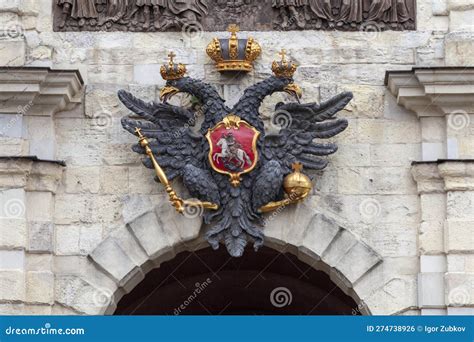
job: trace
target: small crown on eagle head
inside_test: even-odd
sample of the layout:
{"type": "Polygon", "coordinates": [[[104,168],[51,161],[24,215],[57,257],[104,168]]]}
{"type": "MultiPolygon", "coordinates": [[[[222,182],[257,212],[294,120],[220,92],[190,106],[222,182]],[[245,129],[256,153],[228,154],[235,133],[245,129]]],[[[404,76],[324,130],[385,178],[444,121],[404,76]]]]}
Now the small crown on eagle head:
{"type": "Polygon", "coordinates": [[[207,47],[206,51],[210,58],[216,62],[216,67],[219,72],[236,71],[250,72],[253,68],[253,64],[257,58],[261,55],[262,51],[261,46],[254,39],[250,37],[247,39],[240,39],[236,36],[239,31],[239,27],[234,24],[229,26],[228,30],[231,34],[230,39],[222,39],[214,38],[210,44],[207,47]]]}
{"type": "Polygon", "coordinates": [[[282,78],[292,78],[297,69],[297,65],[291,61],[287,60],[286,55],[286,50],[282,49],[280,53],[278,53],[282,56],[280,61],[274,61],[272,64],[272,70],[275,75],[276,76],[282,78]]]}
{"type": "Polygon", "coordinates": [[[175,64],[174,59],[177,55],[172,52],[171,51],[168,55],[169,59],[168,63],[161,66],[160,71],[161,75],[164,80],[175,80],[183,78],[187,70],[185,65],[180,63],[176,63],[175,64]]]}

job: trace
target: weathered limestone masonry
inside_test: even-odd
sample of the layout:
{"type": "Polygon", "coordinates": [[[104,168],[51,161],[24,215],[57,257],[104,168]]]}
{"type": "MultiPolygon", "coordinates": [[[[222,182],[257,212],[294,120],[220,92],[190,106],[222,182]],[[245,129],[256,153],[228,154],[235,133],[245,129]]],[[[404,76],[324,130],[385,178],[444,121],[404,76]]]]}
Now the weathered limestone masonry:
{"type": "MultiPolygon", "coordinates": [[[[121,87],[152,101],[163,84],[158,71],[168,51],[173,50],[192,76],[215,83],[227,100],[232,103],[244,87],[270,74],[270,63],[284,47],[300,66],[295,79],[304,89],[305,101],[325,99],[343,90],[354,91],[354,99],[348,109],[340,113],[351,121],[348,130],[336,138],[340,149],[324,173],[315,175],[316,191],[304,204],[269,218],[265,231],[269,247],[293,253],[314,267],[325,270],[339,286],[359,303],[362,314],[473,314],[474,304],[474,71],[474,31],[474,5],[471,0],[417,0],[417,31],[357,32],[310,31],[251,32],[264,49],[254,73],[233,79],[219,75],[204,52],[209,40],[224,33],[203,33],[193,37],[178,33],[88,32],[53,32],[52,0],[0,0],[0,219],[0,314],[111,314],[119,299],[143,279],[146,273],[181,251],[202,248],[201,219],[176,216],[166,201],[165,194],[129,147],[136,141],[122,130],[119,119],[127,113],[115,95],[121,87]]],[[[263,114],[268,115],[277,98],[267,102],[263,114]]]]}

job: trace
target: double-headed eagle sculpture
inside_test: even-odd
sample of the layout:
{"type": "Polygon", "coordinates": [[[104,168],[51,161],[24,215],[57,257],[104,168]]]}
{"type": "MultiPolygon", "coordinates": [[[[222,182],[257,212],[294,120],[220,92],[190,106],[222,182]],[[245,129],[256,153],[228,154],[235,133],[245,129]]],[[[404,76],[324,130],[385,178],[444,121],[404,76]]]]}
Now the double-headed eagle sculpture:
{"type": "Polygon", "coordinates": [[[146,103],[123,90],[118,93],[121,102],[135,114],[122,118],[122,125],[127,131],[140,137],[140,143],[132,147],[135,152],[146,155],[144,162],[145,166],[156,170],[157,178],[165,187],[173,204],[179,213],[187,206],[201,206],[203,210],[203,221],[210,226],[204,236],[215,250],[223,243],[232,257],[241,257],[249,241],[252,241],[256,250],[264,244],[264,213],[301,201],[311,192],[311,181],[302,173],[302,169],[323,170],[329,162],[323,158],[336,152],[337,146],[332,143],[322,143],[317,140],[331,138],[348,128],[348,120],[335,118],[336,113],[342,110],[352,99],[352,93],[342,93],[325,102],[319,103],[300,103],[301,89],[294,83],[293,76],[297,68],[282,52],[282,59],[274,62],[272,68],[274,75],[246,89],[237,103],[230,109],[214,87],[200,80],[185,76],[186,69],[184,65],[175,63],[171,54],[169,63],[161,68],[162,77],[167,80],[166,85],[161,91],[160,102],[146,103]],[[265,98],[280,91],[291,95],[298,101],[276,104],[275,115],[284,114],[287,124],[276,134],[266,134],[259,110],[265,98]],[[177,92],[189,94],[199,101],[203,119],[201,126],[197,127],[196,113],[191,109],[173,105],[168,102],[177,92]],[[179,198],[171,186],[171,181],[180,178],[195,201],[187,201],[179,198]]]}

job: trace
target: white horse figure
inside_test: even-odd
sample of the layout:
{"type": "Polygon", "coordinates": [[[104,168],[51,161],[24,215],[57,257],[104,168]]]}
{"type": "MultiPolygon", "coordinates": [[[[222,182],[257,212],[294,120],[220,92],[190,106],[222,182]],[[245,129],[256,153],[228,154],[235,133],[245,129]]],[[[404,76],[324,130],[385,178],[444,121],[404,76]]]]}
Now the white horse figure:
{"type": "Polygon", "coordinates": [[[218,141],[216,145],[221,147],[221,153],[214,153],[213,160],[218,163],[220,159],[226,159],[230,161],[234,159],[238,162],[238,167],[242,169],[246,164],[252,165],[252,162],[247,153],[243,149],[239,148],[234,151],[231,151],[228,142],[224,136],[218,141]]]}

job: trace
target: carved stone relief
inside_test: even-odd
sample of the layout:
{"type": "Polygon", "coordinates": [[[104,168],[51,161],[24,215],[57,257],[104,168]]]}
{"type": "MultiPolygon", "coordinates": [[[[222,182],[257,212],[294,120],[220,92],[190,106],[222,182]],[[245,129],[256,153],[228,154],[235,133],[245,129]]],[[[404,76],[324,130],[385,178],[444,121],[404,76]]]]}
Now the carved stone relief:
{"type": "Polygon", "coordinates": [[[220,31],[226,30],[229,24],[236,23],[244,30],[258,31],[279,30],[341,30],[345,31],[368,30],[414,30],[416,26],[416,0],[217,0],[213,1],[207,0],[56,0],[54,7],[54,30],[59,31],[176,31],[188,29],[193,30],[220,31]]]}

